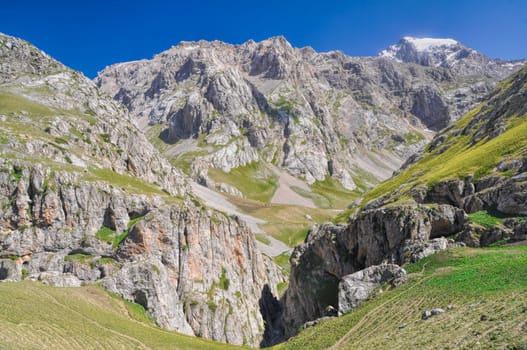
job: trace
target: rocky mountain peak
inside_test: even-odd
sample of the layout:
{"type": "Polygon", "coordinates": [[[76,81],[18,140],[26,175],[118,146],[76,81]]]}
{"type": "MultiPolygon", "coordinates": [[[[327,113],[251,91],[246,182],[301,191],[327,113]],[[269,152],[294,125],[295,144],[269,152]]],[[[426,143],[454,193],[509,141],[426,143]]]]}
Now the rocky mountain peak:
{"type": "Polygon", "coordinates": [[[428,52],[437,51],[454,47],[458,46],[462,46],[459,42],[451,38],[420,38],[408,36],[404,36],[399,42],[399,44],[404,45],[411,45],[416,51],[421,52],[428,52]]]}
{"type": "Polygon", "coordinates": [[[379,56],[390,58],[402,63],[414,63],[426,66],[444,67],[449,68],[455,65],[458,61],[463,59],[472,54],[484,56],[474,50],[464,46],[454,39],[448,38],[420,38],[405,36],[395,44],[380,52],[379,56]]]}
{"type": "Polygon", "coordinates": [[[275,48],[280,47],[285,48],[292,49],[292,45],[289,42],[284,36],[280,35],[278,36],[270,37],[270,38],[263,40],[258,44],[261,46],[273,47],[275,48]]]}
{"type": "Polygon", "coordinates": [[[21,39],[13,37],[0,33],[0,82],[5,82],[16,78],[22,73],[38,75],[43,75],[66,69],[64,65],[54,60],[48,55],[31,44],[21,39]]]}
{"type": "Polygon", "coordinates": [[[458,41],[450,38],[418,38],[409,36],[405,36],[395,44],[390,46],[379,53],[379,56],[395,60],[402,63],[413,63],[429,67],[441,67],[451,69],[456,73],[463,76],[484,75],[489,77],[502,78],[510,74],[521,67],[526,61],[512,61],[494,60],[481,53],[476,50],[465,46],[458,41]]]}
{"type": "Polygon", "coordinates": [[[270,163],[311,184],[330,177],[352,191],[365,172],[376,181],[387,177],[410,155],[425,143],[430,130],[438,131],[457,119],[489,92],[497,78],[517,67],[494,61],[450,39],[418,39],[407,37],[386,51],[385,58],[354,58],[337,51],[319,54],[310,48],[296,49],[282,35],[258,42],[248,41],[240,46],[215,41],[183,42],[149,60],[113,65],[101,72],[95,81],[100,88],[126,106],[133,117],[147,129],[156,125],[155,141],[165,136],[164,152],[175,163],[184,153],[197,152],[187,173],[202,183],[212,183],[207,177],[208,168],[221,168],[226,172],[252,162],[270,163]],[[176,148],[178,143],[187,143],[194,146],[176,148]],[[450,55],[458,63],[447,65],[450,55]]]}

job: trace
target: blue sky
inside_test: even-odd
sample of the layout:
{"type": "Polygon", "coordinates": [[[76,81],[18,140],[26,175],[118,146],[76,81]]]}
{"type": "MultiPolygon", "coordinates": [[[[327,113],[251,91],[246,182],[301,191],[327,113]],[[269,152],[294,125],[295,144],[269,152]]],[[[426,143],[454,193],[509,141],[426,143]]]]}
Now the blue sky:
{"type": "Polygon", "coordinates": [[[372,56],[404,35],[453,38],[492,57],[511,59],[527,57],[527,0],[432,0],[290,1],[283,0],[247,1],[171,1],[151,0],[147,1],[127,0],[58,1],[8,0],[1,5],[0,32],[26,39],[67,65],[92,77],[106,66],[114,63],[150,57],[183,40],[215,39],[238,44],[250,39],[258,41],[276,35],[283,35],[296,47],[311,46],[318,51],[341,50],[347,54],[357,56],[372,56]]]}

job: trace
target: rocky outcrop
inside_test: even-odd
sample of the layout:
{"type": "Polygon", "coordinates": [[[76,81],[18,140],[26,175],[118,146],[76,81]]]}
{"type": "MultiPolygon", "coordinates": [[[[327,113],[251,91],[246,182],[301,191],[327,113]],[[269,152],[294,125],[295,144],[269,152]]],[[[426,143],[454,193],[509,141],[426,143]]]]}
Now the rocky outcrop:
{"type": "Polygon", "coordinates": [[[386,264],[382,265],[375,265],[348,275],[343,276],[338,286],[338,311],[341,315],[349,312],[360,305],[364,301],[370,298],[374,290],[389,282],[394,286],[399,286],[401,281],[406,277],[406,271],[397,265],[391,264],[386,264]]]}
{"type": "Polygon", "coordinates": [[[44,53],[31,44],[21,39],[5,35],[0,32],[0,57],[3,57],[0,61],[0,81],[4,81],[11,80],[17,77],[21,71],[37,75],[47,75],[56,73],[66,69],[64,65],[51,58],[50,56],[44,53]]]}
{"type": "MultiPolygon", "coordinates": [[[[206,179],[208,167],[221,168],[226,171],[253,161],[272,163],[311,183],[332,177],[348,189],[355,189],[357,180],[364,189],[377,180],[386,178],[408,157],[424,145],[432,130],[440,130],[465,113],[488,93],[496,79],[520,67],[514,64],[499,74],[480,72],[472,74],[470,79],[452,67],[433,64],[419,65],[401,63],[389,58],[352,58],[339,52],[317,53],[311,48],[294,49],[282,36],[258,42],[249,41],[241,45],[231,45],[216,41],[183,42],[157,55],[152,59],[113,65],[102,71],[96,79],[97,85],[127,107],[131,114],[155,140],[163,139],[167,142],[161,148],[167,157],[176,160],[184,153],[196,152],[189,171],[194,178],[205,180],[201,183],[214,183],[206,179]],[[183,140],[196,140],[197,148],[187,149],[169,144],[183,140]]],[[[507,67],[497,63],[488,66],[507,67]]]]}
{"type": "Polygon", "coordinates": [[[422,314],[421,318],[422,320],[426,320],[432,317],[432,316],[436,316],[441,314],[445,312],[445,310],[441,308],[434,308],[436,309],[429,310],[425,310],[422,314]]]}
{"type": "Polygon", "coordinates": [[[445,241],[427,242],[433,239],[451,235],[462,230],[466,219],[462,210],[449,205],[440,205],[431,208],[423,205],[401,205],[364,211],[347,224],[338,226],[327,224],[311,229],[304,244],[296,247],[291,256],[291,273],[289,287],[284,298],[284,325],[288,336],[295,334],[300,326],[307,321],[316,319],[322,316],[325,309],[328,305],[338,308],[338,286],[343,277],[371,266],[385,262],[400,265],[453,245],[445,241]]]}
{"type": "Polygon", "coordinates": [[[0,57],[3,64],[9,65],[8,74],[0,76],[0,83],[2,87],[2,97],[16,101],[9,107],[3,108],[0,112],[0,119],[3,124],[0,136],[7,141],[0,144],[0,154],[5,158],[22,158],[30,161],[45,159],[58,167],[66,167],[77,172],[85,171],[87,177],[102,178],[109,176],[109,171],[119,174],[135,177],[158,186],[172,195],[182,195],[188,187],[180,171],[169,164],[130,121],[126,109],[107,96],[100,93],[95,84],[80,73],[69,69],[26,42],[18,39],[0,34],[0,41],[7,43],[0,46],[0,57]]]}
{"type": "MultiPolygon", "coordinates": [[[[74,286],[102,281],[105,288],[131,301],[143,305],[159,325],[168,329],[231,343],[257,345],[262,341],[265,328],[259,302],[265,289],[267,293],[277,295],[276,285],[283,281],[283,276],[270,259],[263,256],[256,247],[254,237],[247,227],[236,219],[197,207],[189,201],[168,205],[160,198],[154,199],[144,195],[131,195],[107,185],[89,183],[76,178],[69,173],[51,173],[48,169],[18,164],[20,179],[14,179],[7,171],[1,172],[0,181],[2,210],[0,208],[0,276],[3,280],[38,279],[57,286],[74,286]]],[[[1,166],[4,170],[9,165],[4,162],[1,166]]]]}
{"type": "MultiPolygon", "coordinates": [[[[497,242],[522,240],[525,236],[523,221],[527,211],[527,202],[525,182],[527,178],[527,156],[525,150],[525,130],[527,69],[523,68],[512,76],[502,81],[486,100],[462,119],[435,136],[427,148],[409,159],[394,177],[392,184],[397,182],[401,177],[405,179],[402,183],[364,204],[364,208],[371,210],[399,202],[412,201],[435,208],[440,204],[448,205],[469,214],[478,213],[472,221],[456,232],[455,240],[471,246],[485,246],[497,242]],[[445,174],[441,177],[434,176],[436,172],[445,174]],[[439,163],[434,159],[442,159],[439,163]]],[[[452,217],[453,213],[445,213],[439,217],[452,217]]],[[[451,218],[445,225],[450,226],[451,218]]]]}
{"type": "Polygon", "coordinates": [[[411,99],[411,107],[410,111],[422,121],[424,125],[433,130],[440,130],[449,125],[451,121],[450,118],[447,105],[438,92],[428,87],[424,87],[417,90],[411,99]]]}

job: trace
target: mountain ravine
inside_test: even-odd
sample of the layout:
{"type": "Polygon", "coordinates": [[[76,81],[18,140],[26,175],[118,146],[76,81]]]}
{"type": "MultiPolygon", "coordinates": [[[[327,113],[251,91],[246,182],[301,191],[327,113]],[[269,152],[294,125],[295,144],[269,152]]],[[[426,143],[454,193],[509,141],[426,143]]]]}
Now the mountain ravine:
{"type": "Polygon", "coordinates": [[[159,325],[167,329],[229,343],[258,346],[264,339],[267,310],[276,304],[277,286],[285,280],[280,269],[256,248],[254,236],[243,222],[234,217],[206,208],[191,194],[186,176],[167,162],[132,123],[125,108],[100,92],[95,85],[81,74],[67,68],[25,41],[4,35],[0,37],[0,281],[38,280],[56,286],[79,286],[98,282],[107,290],[143,306],[159,325]]]}
{"type": "Polygon", "coordinates": [[[148,60],[115,64],[100,72],[95,81],[98,86],[128,108],[132,117],[171,162],[179,166],[204,185],[234,194],[240,194],[209,175],[210,167],[226,171],[255,162],[275,165],[310,184],[319,181],[335,180],[349,190],[357,188],[363,190],[388,177],[412,154],[425,144],[435,131],[442,129],[474,107],[491,89],[496,81],[521,67],[521,63],[493,60],[452,40],[424,47],[421,39],[406,38],[374,58],[349,57],[338,51],[318,53],[311,48],[294,48],[281,36],[259,42],[249,41],[241,45],[232,45],[217,41],[182,42],[148,60]],[[449,56],[448,64],[435,63],[444,56],[449,56]]]}

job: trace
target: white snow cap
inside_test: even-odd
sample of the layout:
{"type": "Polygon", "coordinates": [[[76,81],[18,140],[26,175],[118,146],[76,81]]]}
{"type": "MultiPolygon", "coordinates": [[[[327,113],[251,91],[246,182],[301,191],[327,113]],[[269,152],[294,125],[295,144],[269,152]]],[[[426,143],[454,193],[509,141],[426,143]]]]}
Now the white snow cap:
{"type": "Polygon", "coordinates": [[[434,38],[416,38],[407,36],[402,39],[412,44],[415,47],[417,51],[424,52],[429,51],[435,48],[440,47],[447,46],[451,46],[459,44],[456,40],[448,38],[444,39],[434,38]]]}

